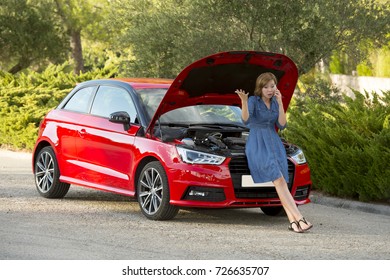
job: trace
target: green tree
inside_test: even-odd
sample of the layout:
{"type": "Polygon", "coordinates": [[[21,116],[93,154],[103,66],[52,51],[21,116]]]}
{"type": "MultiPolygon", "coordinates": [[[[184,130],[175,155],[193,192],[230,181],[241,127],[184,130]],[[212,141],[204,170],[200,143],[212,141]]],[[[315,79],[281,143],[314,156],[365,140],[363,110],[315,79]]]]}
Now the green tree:
{"type": "MultiPolygon", "coordinates": [[[[84,63],[82,43],[82,35],[86,38],[99,38],[96,35],[104,36],[104,26],[101,25],[103,18],[106,13],[105,6],[108,2],[107,1],[91,0],[86,0],[82,1],[76,0],[54,0],[55,5],[54,10],[60,18],[69,37],[71,49],[71,54],[75,64],[74,71],[76,74],[84,71],[84,63]]],[[[45,2],[48,0],[40,0],[45,2]]]]}
{"type": "Polygon", "coordinates": [[[12,64],[12,66],[9,72],[16,73],[30,66],[35,66],[43,61],[49,60],[55,63],[62,63],[70,53],[74,63],[74,73],[81,73],[84,69],[84,63],[82,42],[87,40],[98,41],[108,36],[102,23],[104,16],[108,14],[106,10],[108,2],[104,0],[87,0],[83,1],[73,0],[5,0],[0,3],[0,45],[2,52],[0,55],[0,60],[3,64],[2,68],[12,64]]]}
{"type": "Polygon", "coordinates": [[[308,72],[321,59],[327,60],[334,50],[345,49],[357,52],[361,51],[359,47],[362,41],[368,39],[378,45],[383,44],[389,31],[389,7],[374,0],[349,1],[313,0],[286,1],[280,0],[235,0],[168,0],[164,1],[148,0],[112,0],[113,12],[110,18],[113,25],[123,27],[116,40],[122,50],[130,45],[135,58],[130,65],[136,73],[151,76],[175,76],[180,68],[194,60],[218,51],[245,49],[283,53],[291,57],[297,64],[301,74],[308,72]]]}
{"type": "Polygon", "coordinates": [[[61,26],[52,22],[50,17],[47,17],[46,9],[45,5],[34,5],[25,0],[3,0],[0,4],[0,56],[1,68],[13,74],[18,72],[34,64],[37,64],[43,61],[49,60],[56,63],[61,62],[66,58],[66,39],[63,35],[61,26]]]}

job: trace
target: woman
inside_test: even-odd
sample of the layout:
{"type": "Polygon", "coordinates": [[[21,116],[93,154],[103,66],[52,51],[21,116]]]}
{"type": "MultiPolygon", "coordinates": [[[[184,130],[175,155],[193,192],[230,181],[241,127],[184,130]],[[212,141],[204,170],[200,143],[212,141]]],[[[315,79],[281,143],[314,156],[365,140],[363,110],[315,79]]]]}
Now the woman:
{"type": "Polygon", "coordinates": [[[275,123],[279,129],[285,129],[287,122],[283,106],[281,92],[276,88],[277,80],[274,74],[268,72],[262,74],[257,78],[255,87],[254,96],[247,97],[250,94],[240,89],[235,91],[241,99],[242,105],[242,118],[244,122],[249,123],[250,132],[246,146],[246,152],[249,167],[254,183],[260,183],[270,181],[274,183],[276,190],[290,222],[288,229],[298,233],[304,232],[312,228],[312,224],[307,221],[302,215],[298,209],[287,185],[288,177],[287,156],[282,142],[275,129],[275,123]]]}

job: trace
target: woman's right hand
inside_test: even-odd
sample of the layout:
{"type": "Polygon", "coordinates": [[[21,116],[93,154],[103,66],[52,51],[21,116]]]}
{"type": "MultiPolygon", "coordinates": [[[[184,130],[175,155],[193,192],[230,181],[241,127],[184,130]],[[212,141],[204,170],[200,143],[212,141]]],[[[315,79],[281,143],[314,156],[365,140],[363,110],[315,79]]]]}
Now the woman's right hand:
{"type": "Polygon", "coordinates": [[[234,92],[240,97],[242,103],[247,102],[248,100],[249,93],[247,93],[243,90],[242,89],[238,89],[234,92]]]}
{"type": "Polygon", "coordinates": [[[247,93],[243,90],[242,89],[238,89],[234,92],[240,97],[242,105],[242,118],[245,123],[247,121],[249,117],[248,106],[248,99],[249,93],[247,93]]]}

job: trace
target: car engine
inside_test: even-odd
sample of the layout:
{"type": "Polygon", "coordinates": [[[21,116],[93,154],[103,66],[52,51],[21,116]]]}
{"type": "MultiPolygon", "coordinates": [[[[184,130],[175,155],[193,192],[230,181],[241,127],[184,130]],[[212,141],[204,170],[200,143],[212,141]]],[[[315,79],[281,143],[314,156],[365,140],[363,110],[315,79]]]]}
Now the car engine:
{"type": "MultiPolygon", "coordinates": [[[[195,127],[183,128],[172,127],[161,129],[160,136],[164,142],[175,142],[183,145],[195,150],[205,152],[213,152],[213,153],[225,156],[229,156],[233,154],[244,154],[245,150],[245,146],[249,132],[249,129],[235,128],[226,128],[202,126],[193,126],[195,127]]],[[[293,154],[297,151],[298,147],[289,143],[282,138],[282,141],[286,149],[287,156],[293,154]]]]}

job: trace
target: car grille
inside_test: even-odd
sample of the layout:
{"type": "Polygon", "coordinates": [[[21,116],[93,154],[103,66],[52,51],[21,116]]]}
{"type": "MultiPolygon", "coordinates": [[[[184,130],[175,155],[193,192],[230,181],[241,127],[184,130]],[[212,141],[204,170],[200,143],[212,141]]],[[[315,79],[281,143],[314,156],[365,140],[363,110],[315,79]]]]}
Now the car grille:
{"type": "MultiPolygon", "coordinates": [[[[241,157],[236,157],[232,158],[231,163],[230,161],[229,167],[233,183],[235,195],[238,198],[279,198],[274,187],[264,188],[265,187],[257,188],[242,188],[241,183],[241,175],[250,175],[246,156],[241,157]]],[[[289,179],[288,186],[291,191],[293,179],[295,172],[295,167],[293,163],[288,159],[288,169],[289,179]]]]}

